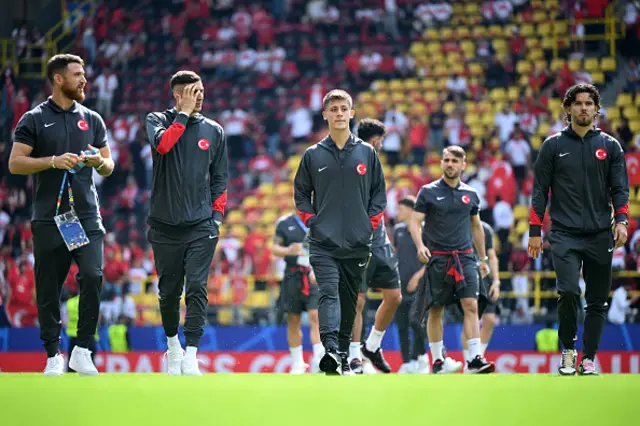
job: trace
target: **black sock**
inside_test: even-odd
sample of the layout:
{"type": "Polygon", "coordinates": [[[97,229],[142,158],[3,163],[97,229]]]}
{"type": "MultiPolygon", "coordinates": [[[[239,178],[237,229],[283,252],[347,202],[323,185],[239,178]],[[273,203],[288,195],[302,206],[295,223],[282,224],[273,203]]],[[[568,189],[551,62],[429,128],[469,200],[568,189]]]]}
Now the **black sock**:
{"type": "Polygon", "coordinates": [[[59,350],[60,340],[55,340],[57,341],[45,343],[44,346],[48,357],[50,358],[55,356],[59,354],[59,350]]]}
{"type": "Polygon", "coordinates": [[[582,358],[588,358],[594,361],[605,323],[606,307],[604,304],[596,303],[587,305],[584,327],[583,342],[583,354],[582,358]]]}
{"type": "Polygon", "coordinates": [[[574,349],[574,342],[577,332],[577,324],[578,308],[580,304],[579,296],[573,293],[561,292],[559,297],[557,310],[558,314],[559,327],[558,334],[564,349],[574,349]]]}

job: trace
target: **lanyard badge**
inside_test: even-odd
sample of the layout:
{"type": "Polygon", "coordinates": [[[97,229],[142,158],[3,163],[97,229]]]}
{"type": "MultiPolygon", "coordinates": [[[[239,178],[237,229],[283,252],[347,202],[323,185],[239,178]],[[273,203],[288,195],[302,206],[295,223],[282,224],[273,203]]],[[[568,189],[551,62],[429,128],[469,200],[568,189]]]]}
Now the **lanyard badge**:
{"type": "Polygon", "coordinates": [[[65,172],[62,182],[57,200],[56,210],[54,218],[55,222],[64,241],[69,251],[72,251],[85,245],[89,244],[89,240],[74,209],[74,199],[71,184],[68,178],[68,172],[65,172]],[[64,194],[65,183],[68,189],[70,211],[65,213],[59,214],[62,198],[64,194]]]}

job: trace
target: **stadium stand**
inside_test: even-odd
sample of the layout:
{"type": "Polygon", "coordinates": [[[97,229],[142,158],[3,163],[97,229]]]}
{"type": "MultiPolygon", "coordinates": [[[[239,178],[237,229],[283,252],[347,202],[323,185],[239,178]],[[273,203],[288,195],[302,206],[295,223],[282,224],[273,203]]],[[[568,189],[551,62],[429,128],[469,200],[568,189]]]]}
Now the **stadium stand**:
{"type": "MultiPolygon", "coordinates": [[[[348,89],[356,100],[356,120],[369,115],[382,119],[389,129],[382,153],[388,189],[387,225],[392,227],[398,199],[440,176],[439,153],[446,144],[461,145],[470,153],[466,181],[480,192],[483,204],[481,218],[494,225],[505,293],[503,316],[510,322],[544,321],[544,315],[553,315],[553,282],[548,254],[533,263],[525,253],[532,164],[544,137],[563,128],[560,97],[570,85],[583,81],[599,86],[605,102],[599,126],[618,137],[636,167],[629,169],[633,186],[629,243],[615,252],[614,267],[627,273],[614,284],[635,283],[640,269],[638,218],[640,214],[640,68],[635,58],[640,31],[640,16],[633,2],[549,0],[439,1],[403,0],[332,1],[234,2],[142,0],[74,3],[66,20],[46,34],[26,25],[17,26],[12,39],[3,41],[2,111],[9,111],[3,124],[0,165],[0,297],[11,313],[18,293],[34,293],[29,219],[32,180],[9,174],[6,167],[13,129],[22,113],[48,96],[42,73],[43,61],[64,46],[85,58],[90,81],[87,104],[104,115],[117,168],[112,178],[97,179],[108,236],[105,252],[104,322],[114,321],[127,304],[135,304],[135,318],[138,325],[159,325],[153,259],[144,234],[151,162],[143,124],[145,113],[171,106],[168,78],[176,69],[189,68],[203,75],[206,94],[203,111],[224,125],[232,161],[228,210],[209,280],[210,322],[224,324],[272,322],[281,266],[269,252],[276,218],[292,209],[292,179],[303,149],[326,133],[320,112],[322,95],[331,87],[348,89]]],[[[33,301],[27,296],[21,302],[33,317],[33,301]]],[[[76,284],[73,269],[64,285],[71,290],[76,284]]]]}

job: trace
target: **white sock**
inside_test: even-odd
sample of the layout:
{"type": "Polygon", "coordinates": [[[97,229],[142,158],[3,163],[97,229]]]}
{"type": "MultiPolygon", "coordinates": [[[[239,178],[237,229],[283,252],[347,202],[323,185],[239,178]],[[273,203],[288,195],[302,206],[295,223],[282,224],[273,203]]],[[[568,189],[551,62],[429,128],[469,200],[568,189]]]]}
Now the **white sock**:
{"type": "Polygon", "coordinates": [[[349,348],[349,359],[353,359],[358,358],[356,359],[362,360],[362,358],[360,350],[360,346],[361,346],[359,342],[351,342],[349,348]]]}
{"type": "Polygon", "coordinates": [[[432,361],[435,362],[436,360],[440,360],[444,361],[443,353],[443,341],[439,341],[437,342],[429,342],[430,350],[432,357],[432,361]]]}
{"type": "Polygon", "coordinates": [[[187,346],[186,349],[186,357],[189,357],[196,358],[197,351],[197,347],[193,346],[187,346]]]}
{"type": "Polygon", "coordinates": [[[380,347],[381,341],[386,331],[378,331],[373,327],[365,343],[367,350],[373,352],[377,351],[380,347]]]}
{"type": "Polygon", "coordinates": [[[470,361],[470,351],[467,349],[463,349],[463,359],[466,361],[470,361]]]}
{"type": "Polygon", "coordinates": [[[482,349],[481,342],[480,338],[473,338],[468,340],[469,356],[471,361],[473,359],[478,355],[482,356],[482,349]]]}
{"type": "Polygon", "coordinates": [[[301,344],[300,346],[294,347],[290,347],[290,351],[294,365],[299,365],[304,364],[303,354],[303,350],[301,344]]]}
{"type": "Polygon", "coordinates": [[[318,359],[323,357],[325,352],[324,347],[322,343],[318,343],[313,345],[313,357],[318,359]]]}
{"type": "Polygon", "coordinates": [[[172,350],[181,349],[181,346],[179,340],[178,335],[174,335],[176,336],[169,337],[167,338],[168,344],[169,349],[172,350]]]}
{"type": "Polygon", "coordinates": [[[482,355],[484,356],[485,353],[488,346],[488,344],[482,343],[481,344],[482,355]]]}

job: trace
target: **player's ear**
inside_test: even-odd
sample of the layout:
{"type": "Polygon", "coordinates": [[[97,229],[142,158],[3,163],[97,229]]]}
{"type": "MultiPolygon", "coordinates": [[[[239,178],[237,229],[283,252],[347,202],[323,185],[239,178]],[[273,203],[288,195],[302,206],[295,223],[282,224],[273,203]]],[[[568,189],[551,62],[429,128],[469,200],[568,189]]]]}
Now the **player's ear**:
{"type": "Polygon", "coordinates": [[[323,109],[322,114],[323,118],[326,122],[327,119],[325,111],[323,109]]]}
{"type": "Polygon", "coordinates": [[[351,109],[349,115],[351,119],[353,119],[355,115],[355,110],[353,109],[351,109]]]}

